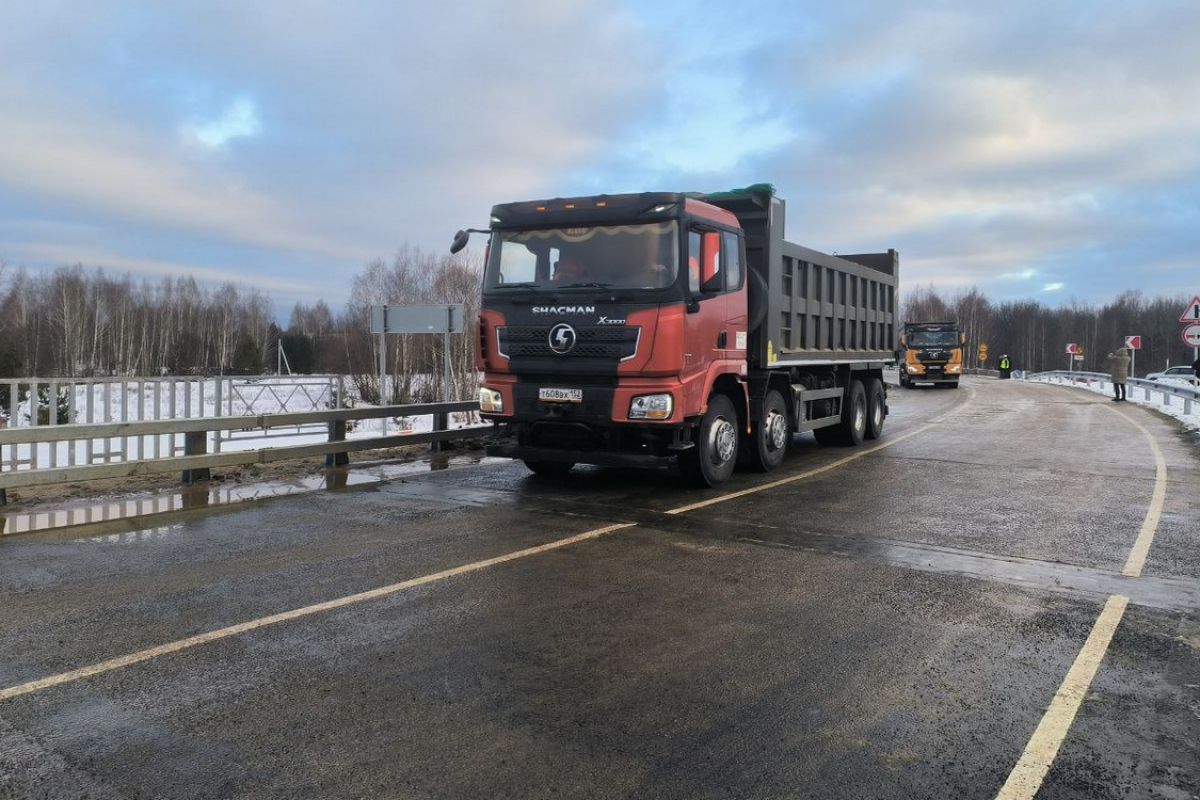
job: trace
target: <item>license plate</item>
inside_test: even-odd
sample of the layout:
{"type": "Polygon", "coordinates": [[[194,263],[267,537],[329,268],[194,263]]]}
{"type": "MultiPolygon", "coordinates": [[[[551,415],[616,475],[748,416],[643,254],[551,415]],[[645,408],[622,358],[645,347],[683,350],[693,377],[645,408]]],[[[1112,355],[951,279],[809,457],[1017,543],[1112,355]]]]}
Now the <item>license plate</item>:
{"type": "Polygon", "coordinates": [[[582,389],[550,388],[540,388],[538,395],[540,401],[549,402],[578,403],[582,403],[582,389]]]}

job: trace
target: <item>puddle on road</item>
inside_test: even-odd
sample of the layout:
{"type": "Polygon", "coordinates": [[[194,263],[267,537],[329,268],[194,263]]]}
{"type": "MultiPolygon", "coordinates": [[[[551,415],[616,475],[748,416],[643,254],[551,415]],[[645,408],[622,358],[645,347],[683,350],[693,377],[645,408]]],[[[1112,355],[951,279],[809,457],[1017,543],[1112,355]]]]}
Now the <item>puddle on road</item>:
{"type": "Polygon", "coordinates": [[[286,481],[182,486],[176,490],[134,497],[96,501],[69,501],[52,510],[31,510],[0,514],[0,536],[52,531],[59,529],[108,522],[132,521],[161,514],[224,506],[268,498],[380,483],[400,477],[501,460],[487,458],[481,455],[447,455],[435,455],[416,461],[332,469],[286,481]]]}

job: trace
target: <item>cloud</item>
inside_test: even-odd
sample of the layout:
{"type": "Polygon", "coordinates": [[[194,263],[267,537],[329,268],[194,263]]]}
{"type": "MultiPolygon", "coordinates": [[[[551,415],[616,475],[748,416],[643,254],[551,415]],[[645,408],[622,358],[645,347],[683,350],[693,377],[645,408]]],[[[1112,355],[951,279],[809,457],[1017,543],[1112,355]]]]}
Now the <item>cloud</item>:
{"type": "Polygon", "coordinates": [[[709,0],[684,5],[537,1],[459,6],[369,0],[351,5],[215,0],[136,5],[100,0],[83,12],[62,5],[13,0],[0,11],[0,257],[67,247],[159,264],[197,264],[323,286],[328,298],[345,297],[352,272],[406,242],[440,250],[458,227],[482,224],[494,202],[588,192],[725,188],[769,179],[788,200],[788,237],[824,251],[901,250],[903,282],[982,287],[1002,297],[1036,292],[1054,280],[1097,298],[1137,283],[1145,291],[1186,291],[1200,237],[1200,51],[1194,44],[1200,6],[1190,0],[1058,6],[1027,0],[962,5],[854,0],[831,5],[764,0],[753,10],[709,0]]]}
{"type": "Polygon", "coordinates": [[[1048,293],[1057,292],[1065,288],[1066,284],[1063,282],[1051,282],[1043,285],[1042,292],[1048,293]]]}
{"type": "Polygon", "coordinates": [[[257,112],[257,108],[253,100],[242,97],[232,101],[219,118],[196,125],[186,126],[184,131],[202,144],[212,149],[219,149],[233,139],[255,136],[261,132],[262,128],[257,112]]]}

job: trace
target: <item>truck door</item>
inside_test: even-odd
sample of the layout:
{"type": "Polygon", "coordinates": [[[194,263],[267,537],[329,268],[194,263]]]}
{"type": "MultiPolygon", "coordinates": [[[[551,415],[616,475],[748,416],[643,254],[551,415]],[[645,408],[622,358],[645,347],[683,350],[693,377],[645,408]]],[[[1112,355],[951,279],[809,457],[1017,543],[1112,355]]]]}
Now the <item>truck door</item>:
{"type": "Polygon", "coordinates": [[[746,318],[745,303],[730,302],[744,293],[740,250],[736,235],[694,227],[688,233],[688,268],[689,312],[685,317],[684,379],[687,385],[685,400],[685,414],[697,413],[704,402],[704,379],[712,362],[732,357],[744,357],[746,318]],[[739,352],[736,348],[740,342],[743,349],[739,352]]]}

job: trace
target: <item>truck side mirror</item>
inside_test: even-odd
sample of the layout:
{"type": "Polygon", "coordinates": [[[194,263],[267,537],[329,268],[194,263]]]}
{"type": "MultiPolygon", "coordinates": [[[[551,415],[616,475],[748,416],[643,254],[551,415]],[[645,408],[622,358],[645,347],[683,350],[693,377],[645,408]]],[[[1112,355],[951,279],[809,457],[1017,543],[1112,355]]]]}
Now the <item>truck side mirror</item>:
{"type": "Polygon", "coordinates": [[[465,230],[459,230],[454,236],[450,250],[450,254],[456,254],[465,248],[469,240],[469,232],[465,230]]]}
{"type": "Polygon", "coordinates": [[[720,254],[721,238],[719,233],[713,232],[705,232],[702,237],[701,254],[701,278],[700,287],[702,292],[716,292],[722,289],[722,276],[720,272],[720,254]]]}

